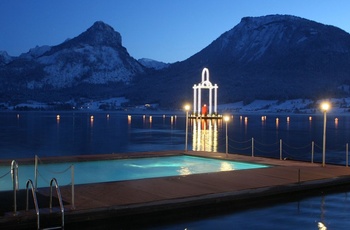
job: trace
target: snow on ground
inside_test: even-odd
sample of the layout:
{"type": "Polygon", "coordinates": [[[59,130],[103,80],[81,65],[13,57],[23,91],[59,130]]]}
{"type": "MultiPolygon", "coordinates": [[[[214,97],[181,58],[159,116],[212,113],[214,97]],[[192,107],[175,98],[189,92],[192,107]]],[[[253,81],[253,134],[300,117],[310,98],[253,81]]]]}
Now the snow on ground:
{"type": "MultiPolygon", "coordinates": [[[[244,104],[242,101],[234,103],[218,105],[218,110],[222,112],[253,112],[276,113],[314,113],[319,112],[319,108],[322,101],[315,101],[307,99],[295,99],[293,100],[280,101],[276,100],[256,100],[248,104],[244,104]]],[[[340,99],[330,99],[331,106],[330,113],[350,113],[350,98],[342,98],[340,99]]]]}
{"type": "MultiPolygon", "coordinates": [[[[256,112],[263,113],[289,113],[312,114],[320,112],[320,105],[323,101],[315,101],[307,99],[294,99],[292,100],[279,101],[277,100],[256,100],[248,104],[244,104],[242,101],[226,104],[218,104],[218,113],[252,113],[256,112]]],[[[77,108],[75,109],[84,110],[88,110],[92,111],[96,110],[116,110],[123,108],[123,103],[127,103],[129,100],[123,96],[118,98],[113,98],[102,100],[88,100],[77,108]]],[[[329,113],[340,114],[344,114],[348,113],[350,116],[350,98],[341,98],[339,99],[330,99],[331,108],[329,113]]],[[[13,109],[16,107],[25,107],[35,109],[41,108],[44,109],[49,108],[48,104],[33,101],[29,101],[26,103],[19,104],[13,107],[8,107],[8,109],[13,109]]],[[[135,106],[135,108],[128,108],[128,110],[148,110],[155,112],[162,109],[157,106],[158,105],[146,104],[145,105],[135,106]]],[[[75,106],[73,100],[65,103],[75,106]]],[[[4,103],[1,107],[7,107],[4,103]]],[[[181,109],[173,109],[175,110],[182,111],[181,109]]]]}
{"type": "Polygon", "coordinates": [[[95,110],[100,110],[102,105],[107,105],[111,108],[116,108],[121,107],[122,104],[128,102],[129,100],[124,97],[119,97],[117,98],[112,98],[104,100],[91,101],[86,103],[82,106],[81,105],[80,109],[95,110]]]}
{"type": "Polygon", "coordinates": [[[11,107],[10,108],[10,109],[14,109],[15,107],[20,108],[20,107],[25,108],[23,107],[34,109],[45,109],[49,107],[48,104],[35,101],[30,101],[30,100],[25,103],[21,103],[16,105],[17,106],[11,107]]]}

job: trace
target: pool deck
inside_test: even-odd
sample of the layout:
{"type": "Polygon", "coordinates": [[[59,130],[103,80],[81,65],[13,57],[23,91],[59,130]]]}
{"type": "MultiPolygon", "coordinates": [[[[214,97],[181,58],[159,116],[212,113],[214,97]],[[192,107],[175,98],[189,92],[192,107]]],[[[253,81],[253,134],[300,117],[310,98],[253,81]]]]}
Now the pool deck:
{"type": "MultiPolygon", "coordinates": [[[[65,205],[65,229],[73,229],[85,223],[92,229],[100,229],[99,224],[108,222],[127,229],[144,223],[159,222],[166,218],[171,219],[177,215],[186,215],[186,212],[196,212],[200,210],[212,210],[212,206],[235,206],[239,209],[248,206],[252,206],[256,203],[265,200],[267,201],[279,196],[290,196],[298,193],[302,193],[344,185],[350,184],[350,168],[344,166],[328,165],[322,168],[321,164],[315,163],[247,156],[235,154],[227,154],[221,153],[189,151],[186,154],[199,156],[273,165],[274,167],[254,169],[201,174],[115,182],[79,185],[75,185],[75,207],[72,207],[71,186],[64,186],[60,188],[65,205]],[[138,220],[138,225],[134,221],[138,220]]],[[[32,225],[35,229],[36,217],[35,213],[24,213],[21,209],[16,217],[10,211],[3,216],[0,216],[0,226],[4,226],[8,229],[24,229],[32,225]]],[[[112,154],[113,158],[119,158],[143,156],[143,157],[185,154],[181,151],[167,151],[163,152],[128,154],[112,154]]],[[[74,160],[94,160],[102,157],[111,158],[111,154],[106,156],[73,157],[74,160]]],[[[49,194],[49,188],[41,188],[38,193],[45,195],[49,194]]]]}

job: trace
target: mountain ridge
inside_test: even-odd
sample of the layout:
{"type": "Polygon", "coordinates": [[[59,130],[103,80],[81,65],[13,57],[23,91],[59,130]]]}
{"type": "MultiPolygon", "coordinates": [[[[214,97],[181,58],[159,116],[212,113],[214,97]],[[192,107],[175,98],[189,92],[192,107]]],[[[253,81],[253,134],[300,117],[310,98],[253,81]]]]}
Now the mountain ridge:
{"type": "Polygon", "coordinates": [[[276,99],[283,100],[295,98],[348,97],[350,82],[350,35],[337,27],[323,24],[291,15],[268,15],[259,17],[245,17],[235,26],[221,35],[202,50],[183,61],[167,64],[165,68],[152,67],[147,60],[135,60],[122,45],[122,36],[110,26],[100,21],[96,22],[83,33],[58,45],[50,47],[36,47],[5,64],[0,64],[0,77],[3,83],[0,87],[4,90],[2,100],[9,98],[6,93],[23,93],[32,99],[37,99],[46,90],[55,90],[51,100],[61,100],[84,95],[88,97],[108,97],[125,96],[131,100],[130,104],[158,103],[164,107],[179,107],[183,102],[191,100],[193,91],[191,86],[200,82],[200,74],[204,67],[209,68],[211,81],[219,86],[219,102],[226,103],[243,100],[247,103],[257,99],[276,99]]]}
{"type": "MultiPolygon", "coordinates": [[[[165,88],[163,95],[157,95],[158,99],[150,96],[149,100],[158,101],[162,104],[170,103],[177,104],[192,97],[191,86],[199,82],[201,70],[205,67],[209,68],[212,81],[219,85],[219,101],[225,103],[242,100],[249,102],[258,99],[278,99],[331,97],[348,96],[347,92],[340,89],[340,85],[349,85],[350,61],[350,35],[341,29],[294,16],[269,15],[260,17],[248,17],[242,18],[241,22],[230,30],[225,32],[210,44],[199,52],[181,62],[173,64],[166,73],[162,73],[156,76],[158,82],[164,79],[177,79],[170,82],[171,87],[165,88]],[[182,92],[177,101],[167,95],[179,94],[181,89],[182,92]],[[176,81],[177,87],[173,87],[176,81]]],[[[149,91],[142,94],[153,95],[149,91]]]]}
{"type": "Polygon", "coordinates": [[[145,72],[146,68],[129,55],[126,48],[122,46],[122,40],[121,35],[108,25],[100,21],[98,21],[85,31],[76,37],[54,46],[46,46],[36,47],[21,55],[5,65],[0,70],[0,77],[12,88],[18,88],[17,80],[21,79],[21,86],[27,90],[54,89],[60,90],[64,88],[69,88],[78,86],[82,84],[105,84],[109,82],[127,84],[131,82],[133,76],[145,72]]]}

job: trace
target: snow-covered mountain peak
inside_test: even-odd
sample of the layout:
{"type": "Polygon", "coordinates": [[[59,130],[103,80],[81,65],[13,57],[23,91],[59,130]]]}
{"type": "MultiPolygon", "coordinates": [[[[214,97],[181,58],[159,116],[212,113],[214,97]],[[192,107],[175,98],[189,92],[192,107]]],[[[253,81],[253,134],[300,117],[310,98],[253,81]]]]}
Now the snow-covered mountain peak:
{"type": "Polygon", "coordinates": [[[119,46],[122,44],[122,40],[121,35],[112,28],[112,27],[101,21],[97,21],[89,28],[83,33],[77,37],[71,40],[76,40],[92,45],[104,45],[115,46],[119,46]]]}
{"type": "Polygon", "coordinates": [[[220,38],[217,39],[217,49],[228,52],[242,61],[257,61],[265,55],[274,56],[282,50],[292,50],[296,48],[300,48],[307,45],[315,46],[315,49],[317,49],[315,42],[323,40],[328,44],[328,48],[333,50],[342,51],[344,44],[341,36],[346,37],[345,32],[341,33],[342,31],[338,28],[325,25],[306,19],[295,16],[287,15],[266,15],[268,16],[254,17],[246,17],[242,18],[241,22],[232,29],[223,34],[220,38]],[[340,37],[334,41],[327,39],[332,33],[336,34],[340,37]],[[324,38],[318,37],[321,33],[324,38]]]}
{"type": "Polygon", "coordinates": [[[146,67],[156,69],[154,70],[158,70],[166,68],[171,64],[162,62],[147,58],[140,58],[142,59],[138,59],[138,63],[139,62],[146,67]]]}
{"type": "Polygon", "coordinates": [[[8,55],[9,54],[5,51],[0,51],[0,66],[8,63],[12,60],[12,57],[8,55]]]}
{"type": "Polygon", "coordinates": [[[257,17],[244,17],[242,18],[240,23],[248,25],[256,25],[256,26],[269,24],[272,23],[276,23],[284,21],[284,22],[287,21],[306,20],[299,17],[290,15],[282,15],[277,14],[273,15],[269,15],[257,17]]]}
{"type": "Polygon", "coordinates": [[[27,53],[24,53],[20,55],[20,58],[26,58],[30,59],[32,58],[36,58],[42,55],[46,52],[50,50],[51,48],[51,46],[46,45],[44,46],[36,46],[35,48],[31,48],[27,53]]]}
{"type": "Polygon", "coordinates": [[[26,87],[32,89],[39,89],[48,86],[54,88],[60,88],[71,87],[83,84],[98,84],[102,85],[111,83],[128,84],[132,81],[133,77],[144,72],[146,68],[139,63],[139,62],[129,55],[126,48],[121,45],[121,35],[110,26],[99,20],[84,32],[72,39],[67,40],[60,44],[55,46],[45,46],[32,48],[28,53],[22,54],[18,60],[13,62],[9,69],[3,71],[8,72],[12,71],[12,75],[24,78],[26,87]]]}

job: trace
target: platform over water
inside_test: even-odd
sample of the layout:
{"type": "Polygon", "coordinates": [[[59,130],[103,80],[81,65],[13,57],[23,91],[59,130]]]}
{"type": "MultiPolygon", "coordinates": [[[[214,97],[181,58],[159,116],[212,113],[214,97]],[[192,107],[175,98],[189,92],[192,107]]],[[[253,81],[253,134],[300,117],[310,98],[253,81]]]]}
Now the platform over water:
{"type": "MultiPolygon", "coordinates": [[[[350,168],[343,166],[327,165],[323,167],[317,163],[313,163],[245,156],[241,155],[207,152],[194,152],[190,151],[185,154],[200,156],[241,161],[246,162],[268,164],[274,167],[265,168],[179,176],[135,180],[103,183],[79,185],[75,185],[75,207],[71,207],[71,186],[61,186],[61,191],[65,204],[65,229],[73,229],[79,226],[86,225],[86,229],[102,229],[101,224],[127,228],[138,227],[151,222],[159,222],[166,218],[170,219],[181,214],[185,215],[200,210],[210,210],[214,207],[227,205],[241,207],[248,205],[253,205],[257,202],[271,199],[277,196],[287,196],[297,193],[304,192],[350,184],[350,168]]],[[[19,214],[14,217],[10,210],[0,217],[0,226],[9,229],[24,229],[30,226],[36,227],[36,213],[23,215],[23,211],[19,210],[19,214]]],[[[117,154],[98,156],[88,156],[70,157],[70,160],[91,160],[105,158],[145,157],[163,155],[180,155],[186,153],[179,151],[129,154],[117,154]]],[[[49,195],[49,188],[39,189],[40,194],[49,195]]],[[[60,158],[50,158],[50,161],[68,160],[60,158]]]]}

